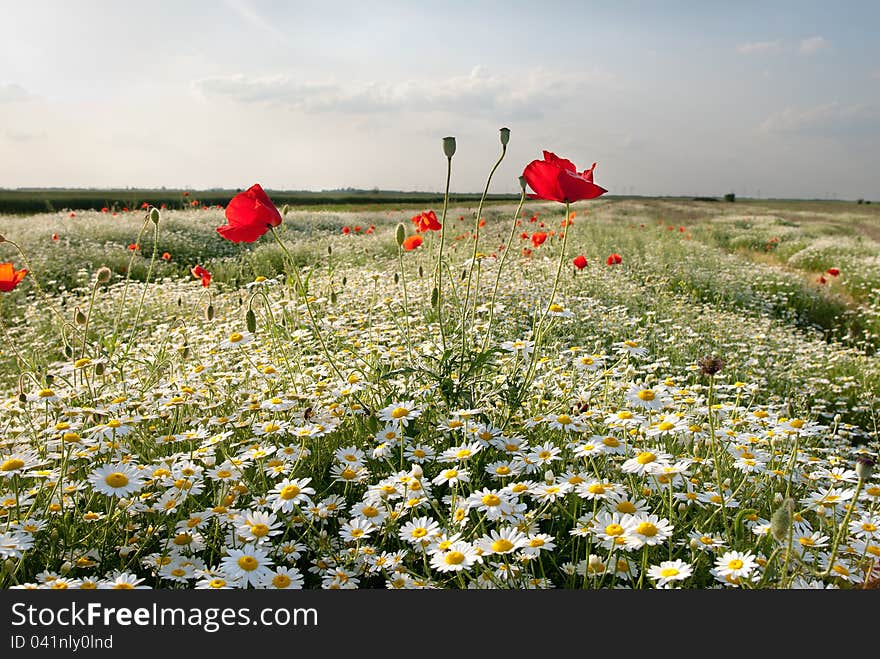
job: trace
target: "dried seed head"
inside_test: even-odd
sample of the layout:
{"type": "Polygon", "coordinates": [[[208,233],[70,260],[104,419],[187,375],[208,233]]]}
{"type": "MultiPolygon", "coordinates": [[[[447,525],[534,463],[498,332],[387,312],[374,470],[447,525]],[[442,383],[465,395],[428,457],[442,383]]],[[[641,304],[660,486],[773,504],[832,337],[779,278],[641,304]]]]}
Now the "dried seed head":
{"type": "Polygon", "coordinates": [[[725,362],[720,358],[716,356],[705,356],[698,359],[698,364],[703,374],[706,375],[713,376],[722,370],[725,364],[725,362]]]}
{"type": "Polygon", "coordinates": [[[96,278],[98,283],[105,284],[109,282],[112,274],[111,270],[107,266],[103,266],[99,268],[96,274],[96,278]]]}
{"type": "Polygon", "coordinates": [[[448,159],[451,159],[455,153],[456,149],[456,142],[455,137],[449,136],[443,138],[443,149],[444,153],[448,159]]]}

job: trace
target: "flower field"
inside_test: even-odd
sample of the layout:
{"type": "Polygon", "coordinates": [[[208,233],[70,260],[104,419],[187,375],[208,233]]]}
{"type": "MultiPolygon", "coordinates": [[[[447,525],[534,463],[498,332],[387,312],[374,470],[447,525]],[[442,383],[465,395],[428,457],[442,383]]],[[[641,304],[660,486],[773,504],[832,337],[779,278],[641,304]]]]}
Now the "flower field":
{"type": "MultiPolygon", "coordinates": [[[[734,203],[605,197],[600,166],[578,173],[572,163],[549,154],[524,167],[523,199],[517,202],[426,208],[379,205],[335,211],[278,209],[257,184],[222,207],[59,212],[0,217],[0,308],[0,588],[71,588],[870,588],[880,582],[880,480],[872,467],[878,451],[876,416],[880,391],[880,208],[844,202],[738,201],[734,203]]],[[[443,151],[453,165],[454,140],[443,151]]]]}

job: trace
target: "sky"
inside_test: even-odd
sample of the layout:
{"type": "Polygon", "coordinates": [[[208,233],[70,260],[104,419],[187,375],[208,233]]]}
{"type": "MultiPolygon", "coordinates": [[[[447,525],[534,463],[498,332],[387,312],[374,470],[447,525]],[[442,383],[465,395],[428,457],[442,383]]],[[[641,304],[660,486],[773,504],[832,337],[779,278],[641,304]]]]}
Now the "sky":
{"type": "Polygon", "coordinates": [[[504,1],[385,2],[236,0],[152,2],[0,0],[0,187],[126,187],[245,188],[258,181],[269,189],[310,190],[345,188],[443,191],[447,169],[441,139],[456,136],[451,189],[458,192],[482,192],[486,176],[500,153],[499,127],[511,129],[510,145],[489,191],[516,192],[522,169],[546,149],[573,161],[582,170],[597,162],[594,179],[613,194],[672,195],[880,199],[880,2],[751,1],[504,1]]]}

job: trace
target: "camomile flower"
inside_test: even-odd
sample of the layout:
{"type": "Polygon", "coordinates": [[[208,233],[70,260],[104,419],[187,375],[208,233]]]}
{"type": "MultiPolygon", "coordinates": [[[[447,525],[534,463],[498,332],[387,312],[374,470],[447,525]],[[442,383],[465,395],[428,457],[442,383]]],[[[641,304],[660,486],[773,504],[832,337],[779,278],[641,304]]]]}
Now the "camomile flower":
{"type": "Polygon", "coordinates": [[[650,566],[647,573],[648,577],[656,581],[656,587],[662,588],[673,582],[685,580],[693,574],[693,567],[680,559],[675,560],[664,561],[657,565],[650,566]]]}
{"type": "Polygon", "coordinates": [[[579,497],[587,500],[600,499],[606,499],[613,495],[617,490],[618,486],[609,482],[592,479],[582,482],[575,486],[575,492],[579,497]]]}
{"type": "Polygon", "coordinates": [[[467,469],[458,466],[441,470],[435,478],[431,482],[435,485],[439,485],[446,484],[450,486],[454,486],[462,482],[469,482],[470,478],[470,474],[467,469]]]}
{"type": "Polygon", "coordinates": [[[715,551],[723,548],[725,544],[724,540],[719,536],[708,533],[703,533],[697,530],[692,530],[689,535],[689,543],[690,547],[703,551],[715,551]]]}
{"type": "Polygon", "coordinates": [[[534,533],[528,535],[521,547],[521,552],[523,556],[536,557],[543,551],[548,551],[552,552],[556,547],[556,539],[549,535],[544,533],[534,533]]]}
{"type": "Polygon", "coordinates": [[[744,552],[734,551],[727,551],[715,559],[715,569],[721,577],[737,580],[741,578],[747,578],[756,569],[757,565],[756,557],[749,551],[744,552]]]}
{"type": "Polygon", "coordinates": [[[93,471],[87,478],[95,491],[108,496],[127,497],[137,492],[143,487],[145,475],[133,464],[106,464],[93,471]]]}
{"type": "Polygon", "coordinates": [[[11,478],[12,476],[21,475],[27,471],[43,464],[45,461],[41,460],[35,451],[24,451],[0,456],[0,478],[11,478]]]}
{"type": "Polygon", "coordinates": [[[271,537],[281,534],[283,530],[281,522],[274,513],[269,513],[257,511],[249,511],[244,514],[239,516],[235,520],[235,524],[238,535],[247,543],[252,544],[262,544],[271,541],[271,537]]]}
{"type": "Polygon", "coordinates": [[[430,517],[419,517],[407,522],[398,533],[398,537],[402,540],[416,546],[424,548],[433,543],[440,534],[441,530],[438,522],[430,517]]]}
{"type": "Polygon", "coordinates": [[[430,562],[431,567],[441,572],[455,572],[470,569],[475,563],[482,562],[481,557],[474,546],[467,542],[461,540],[452,543],[445,551],[437,551],[432,554],[430,562]]]}
{"type": "Polygon", "coordinates": [[[244,586],[258,586],[268,575],[272,574],[272,561],[264,550],[252,545],[240,549],[227,549],[227,555],[221,559],[220,567],[224,575],[244,586]]]}
{"type": "Polygon", "coordinates": [[[270,507],[275,511],[279,510],[286,513],[292,512],[294,508],[303,504],[307,505],[311,503],[310,496],[315,494],[314,488],[308,486],[312,478],[294,479],[285,478],[274,486],[268,493],[267,501],[270,507]]]}
{"type": "Polygon", "coordinates": [[[586,531],[595,535],[606,549],[623,548],[628,545],[628,538],[634,533],[635,525],[635,518],[631,515],[623,514],[616,512],[610,513],[602,511],[594,519],[589,522],[590,526],[586,531]]]}
{"type": "Polygon", "coordinates": [[[567,309],[563,305],[556,303],[554,303],[549,306],[547,311],[547,315],[551,317],[572,318],[574,317],[574,313],[567,309]]]}
{"type": "Polygon", "coordinates": [[[653,475],[662,473],[665,468],[670,466],[670,455],[659,451],[644,450],[640,452],[634,457],[627,460],[622,464],[621,469],[624,472],[639,475],[653,475]]]}
{"type": "Polygon", "coordinates": [[[524,358],[529,356],[533,352],[534,346],[534,342],[529,340],[521,339],[515,340],[505,341],[500,344],[501,349],[513,353],[517,353],[524,358]]]}
{"type": "Polygon", "coordinates": [[[632,548],[640,548],[645,545],[652,546],[662,544],[671,536],[674,528],[670,522],[653,514],[647,515],[637,515],[632,518],[633,525],[632,532],[627,539],[627,544],[632,548]]]}
{"type": "Polygon", "coordinates": [[[238,331],[232,333],[220,343],[220,348],[225,349],[244,346],[253,341],[254,335],[248,331],[242,332],[236,332],[238,331]]]}
{"type": "Polygon", "coordinates": [[[555,416],[551,415],[544,418],[550,428],[571,432],[582,432],[584,428],[582,422],[577,416],[573,417],[565,413],[563,413],[555,416]]]}
{"type": "Polygon", "coordinates": [[[541,503],[552,502],[564,497],[573,487],[567,482],[558,482],[546,483],[542,482],[534,485],[529,491],[533,499],[541,503]]]}
{"type": "Polygon", "coordinates": [[[470,442],[451,447],[443,451],[438,457],[438,461],[446,463],[452,462],[465,461],[473,457],[483,450],[483,445],[479,442],[470,442]]]}
{"type": "Polygon", "coordinates": [[[304,579],[302,573],[295,567],[277,567],[272,571],[267,573],[259,583],[258,587],[265,589],[290,589],[288,590],[302,589],[304,585],[304,579]]]}
{"type": "Polygon", "coordinates": [[[0,533],[0,558],[20,559],[25,551],[31,548],[33,544],[33,536],[29,533],[18,531],[9,531],[0,533]]]}
{"type": "Polygon", "coordinates": [[[479,513],[484,513],[489,520],[497,520],[510,513],[513,509],[512,503],[508,498],[507,493],[502,490],[495,491],[485,488],[481,490],[473,493],[466,499],[466,504],[469,508],[476,509],[479,513]]]}
{"type": "Polygon", "coordinates": [[[573,364],[577,370],[595,371],[604,367],[604,356],[597,354],[593,354],[591,355],[578,355],[574,357],[573,364]]]}
{"type": "Polygon", "coordinates": [[[515,552],[527,542],[527,536],[523,533],[514,527],[506,527],[499,530],[493,530],[486,536],[480,538],[475,542],[475,546],[480,550],[482,556],[497,554],[506,554],[515,552]]]}
{"type": "Polygon", "coordinates": [[[395,402],[379,411],[379,419],[400,426],[405,427],[412,421],[421,415],[421,410],[417,409],[415,402],[411,400],[400,402],[395,402]]]}
{"type": "Polygon", "coordinates": [[[355,517],[340,526],[340,535],[343,540],[347,542],[359,542],[369,537],[377,528],[372,522],[367,519],[360,517],[355,517]]]}
{"type": "Polygon", "coordinates": [[[615,353],[639,357],[643,357],[648,354],[648,350],[645,348],[638,342],[634,340],[626,340],[622,342],[614,344],[615,353]]]}
{"type": "Polygon", "coordinates": [[[880,515],[876,514],[870,514],[866,513],[863,517],[850,521],[849,526],[849,532],[857,538],[867,539],[869,538],[880,539],[880,515]]]}
{"type": "Polygon", "coordinates": [[[260,405],[261,409],[277,412],[289,410],[297,405],[295,401],[279,397],[274,397],[264,401],[260,405]]]}
{"type": "Polygon", "coordinates": [[[634,384],[631,385],[626,394],[626,399],[630,406],[637,408],[648,410],[659,410],[671,404],[672,400],[668,396],[663,385],[653,387],[641,386],[634,384]]]}
{"type": "Polygon", "coordinates": [[[363,466],[365,455],[364,451],[354,446],[339,447],[334,453],[334,458],[339,462],[351,466],[363,466]]]}

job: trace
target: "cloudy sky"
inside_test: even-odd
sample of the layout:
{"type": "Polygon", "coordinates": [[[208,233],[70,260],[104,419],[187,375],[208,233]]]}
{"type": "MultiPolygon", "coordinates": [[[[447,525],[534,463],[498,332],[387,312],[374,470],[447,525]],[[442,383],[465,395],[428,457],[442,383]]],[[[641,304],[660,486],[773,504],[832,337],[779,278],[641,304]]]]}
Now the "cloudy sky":
{"type": "Polygon", "coordinates": [[[258,181],[268,188],[317,190],[344,187],[439,191],[445,183],[444,135],[457,137],[452,184],[457,191],[478,191],[499,150],[498,128],[510,127],[512,141],[492,191],[515,191],[522,168],[547,148],[585,168],[597,160],[596,181],[618,194],[717,195],[731,191],[747,196],[880,198],[880,3],[791,1],[503,1],[386,2],[233,0],[148,2],[0,0],[0,187],[43,186],[244,187],[258,181]]]}

